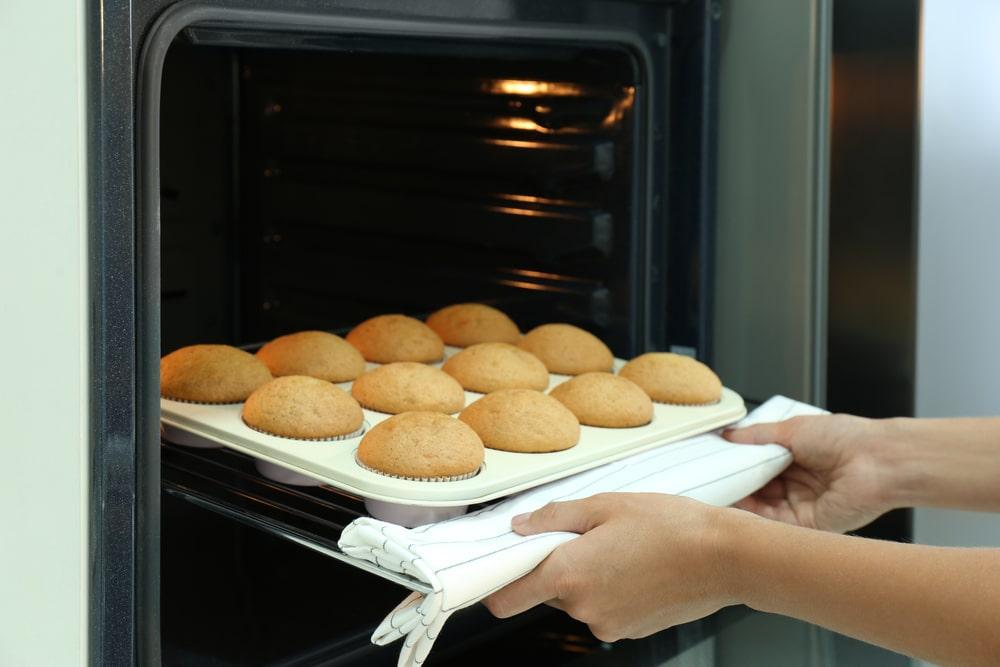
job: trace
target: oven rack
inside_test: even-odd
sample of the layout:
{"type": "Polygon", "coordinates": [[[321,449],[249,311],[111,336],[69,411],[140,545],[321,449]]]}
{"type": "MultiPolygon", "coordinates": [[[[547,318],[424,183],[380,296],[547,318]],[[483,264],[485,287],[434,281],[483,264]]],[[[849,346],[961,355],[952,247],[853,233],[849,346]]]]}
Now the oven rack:
{"type": "Polygon", "coordinates": [[[341,551],[337,545],[342,530],[353,520],[367,515],[361,499],[328,487],[292,487],[270,481],[256,472],[253,457],[225,448],[215,449],[192,449],[163,442],[161,449],[161,484],[164,492],[257,529],[383,578],[417,592],[429,593],[431,587],[415,578],[381,569],[368,562],[351,557],[341,551]]]}

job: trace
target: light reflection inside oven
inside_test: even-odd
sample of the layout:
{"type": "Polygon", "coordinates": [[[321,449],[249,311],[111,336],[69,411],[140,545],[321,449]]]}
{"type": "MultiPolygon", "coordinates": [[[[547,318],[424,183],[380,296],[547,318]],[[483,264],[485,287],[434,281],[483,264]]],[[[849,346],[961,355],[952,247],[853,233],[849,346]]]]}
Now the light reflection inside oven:
{"type": "Polygon", "coordinates": [[[552,96],[575,97],[583,94],[582,87],[574,83],[510,79],[496,79],[487,81],[483,85],[484,91],[496,94],[527,96],[552,96]]]}
{"type": "Polygon", "coordinates": [[[567,288],[551,285],[521,281],[501,279],[497,281],[497,284],[528,290],[555,293],[562,293],[573,294],[573,290],[567,288]]]}
{"type": "Polygon", "coordinates": [[[491,138],[486,138],[485,142],[493,145],[506,147],[517,148],[538,149],[545,148],[559,150],[570,150],[572,147],[564,145],[535,141],[491,138]]]}
{"type": "Polygon", "coordinates": [[[636,90],[634,86],[629,86],[624,89],[624,95],[616,101],[609,112],[601,122],[601,127],[608,128],[614,127],[620,124],[634,104],[636,90]]]}

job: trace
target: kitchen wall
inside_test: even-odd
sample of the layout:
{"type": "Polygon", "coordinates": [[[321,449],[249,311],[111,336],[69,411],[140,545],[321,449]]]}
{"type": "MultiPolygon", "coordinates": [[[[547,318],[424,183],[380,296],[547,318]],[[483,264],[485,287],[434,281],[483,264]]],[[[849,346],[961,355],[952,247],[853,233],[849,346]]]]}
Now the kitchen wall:
{"type": "Polygon", "coordinates": [[[0,484],[0,666],[43,665],[71,666],[87,664],[88,485],[89,455],[87,388],[88,382],[85,146],[84,81],[85,0],[3,0],[0,5],[0,224],[4,238],[0,246],[0,339],[2,382],[0,386],[0,450],[3,454],[0,484]]]}
{"type": "MultiPolygon", "coordinates": [[[[923,0],[922,89],[920,147],[918,295],[916,413],[922,417],[1000,415],[1000,145],[1000,4],[996,0],[923,0]]],[[[921,543],[1000,546],[1000,516],[919,509],[915,516],[915,539],[921,543]]]]}
{"type": "MultiPolygon", "coordinates": [[[[918,302],[916,413],[923,417],[1000,415],[1000,171],[1000,15],[1000,4],[993,0],[923,0],[922,87],[920,150],[918,302]]],[[[921,543],[964,546],[980,545],[1000,546],[1000,515],[920,509],[914,513],[914,540],[921,543]]]]}

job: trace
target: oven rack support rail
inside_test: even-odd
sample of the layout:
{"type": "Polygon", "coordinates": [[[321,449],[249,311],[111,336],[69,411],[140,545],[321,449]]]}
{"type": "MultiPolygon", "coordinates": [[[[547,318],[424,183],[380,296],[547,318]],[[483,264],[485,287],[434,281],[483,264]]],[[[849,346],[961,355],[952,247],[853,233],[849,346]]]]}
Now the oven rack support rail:
{"type": "Polygon", "coordinates": [[[164,492],[203,508],[347,564],[417,592],[429,593],[431,588],[427,584],[409,576],[383,570],[366,561],[354,558],[342,552],[337,545],[342,530],[353,520],[366,515],[362,500],[327,487],[294,487],[270,481],[257,474],[252,457],[226,449],[192,449],[164,442],[161,451],[162,470],[161,485],[164,492]]]}

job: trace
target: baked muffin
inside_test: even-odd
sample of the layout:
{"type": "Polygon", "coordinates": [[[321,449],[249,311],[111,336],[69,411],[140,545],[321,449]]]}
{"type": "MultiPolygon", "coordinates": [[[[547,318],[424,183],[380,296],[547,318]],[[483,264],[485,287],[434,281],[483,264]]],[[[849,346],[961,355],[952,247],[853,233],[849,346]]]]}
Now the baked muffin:
{"type": "Polygon", "coordinates": [[[445,307],[431,314],[427,320],[427,325],[441,337],[445,344],[460,347],[466,347],[480,343],[491,342],[501,342],[515,344],[520,340],[521,334],[516,324],[502,311],[487,305],[475,303],[463,303],[445,307]]]}
{"type": "Polygon", "coordinates": [[[378,363],[388,363],[402,361],[428,363],[440,360],[444,353],[444,345],[440,337],[429,327],[419,320],[399,314],[390,314],[373,317],[356,326],[347,336],[347,341],[357,349],[367,361],[378,363]]]}
{"type": "Polygon", "coordinates": [[[649,423],[653,416],[653,407],[649,396],[636,384],[625,378],[608,373],[598,372],[592,372],[579,375],[555,387],[549,394],[564,404],[584,425],[614,428],[620,428],[641,426],[649,423]]]}
{"type": "Polygon", "coordinates": [[[257,356],[268,368],[275,377],[291,375],[304,375],[336,383],[354,380],[365,371],[365,362],[359,351],[341,337],[322,331],[304,331],[279,337],[271,341],[258,350],[257,356]]]}
{"type": "Polygon", "coordinates": [[[592,334],[575,326],[561,323],[542,325],[528,332],[520,342],[518,346],[539,358],[550,372],[568,375],[577,375],[588,372],[601,371],[611,371],[613,366],[613,356],[611,351],[602,341],[592,334]]]}
{"type": "Polygon", "coordinates": [[[160,384],[161,396],[170,399],[192,402],[220,404],[241,402],[260,386],[272,379],[269,369],[252,354],[228,345],[201,344],[181,348],[161,358],[160,367],[160,384]]]}
{"type": "Polygon", "coordinates": [[[715,403],[721,399],[722,384],[719,378],[707,365],[687,356],[663,352],[654,352],[641,355],[631,360],[620,369],[619,375],[636,383],[656,402],[693,405],[715,403]]]}
{"type": "Polygon", "coordinates": [[[466,424],[452,417],[434,412],[407,412],[392,417],[378,424],[366,433],[359,446],[357,456],[360,463],[367,468],[392,476],[431,481],[442,481],[465,478],[474,475],[483,464],[485,453],[484,446],[478,435],[466,424]]]}
{"type": "Polygon", "coordinates": [[[481,438],[485,446],[493,449],[516,452],[547,452],[565,450],[577,444],[580,436],[580,425],[576,416],[556,399],[537,391],[525,389],[507,389],[488,394],[471,404],[459,415],[459,419],[468,424],[481,438]]]}
{"type": "Polygon", "coordinates": [[[492,342],[473,345],[450,357],[442,367],[443,371],[453,377],[467,390],[483,393],[516,388],[542,390],[547,388],[549,381],[549,374],[544,364],[535,356],[513,345],[505,343],[492,342]]]}
{"type": "Polygon", "coordinates": [[[358,402],[366,408],[391,414],[413,411],[426,411],[454,414],[465,406],[465,394],[459,382],[438,368],[414,362],[396,362],[381,366],[363,375],[352,384],[351,393],[358,402]]]}
{"type": "Polygon", "coordinates": [[[265,384],[251,394],[244,404],[242,415],[244,422],[253,429],[270,434],[289,438],[315,440],[333,439],[357,432],[363,426],[363,414],[357,402],[346,392],[326,381],[306,376],[291,375],[277,378],[265,384]]]}

